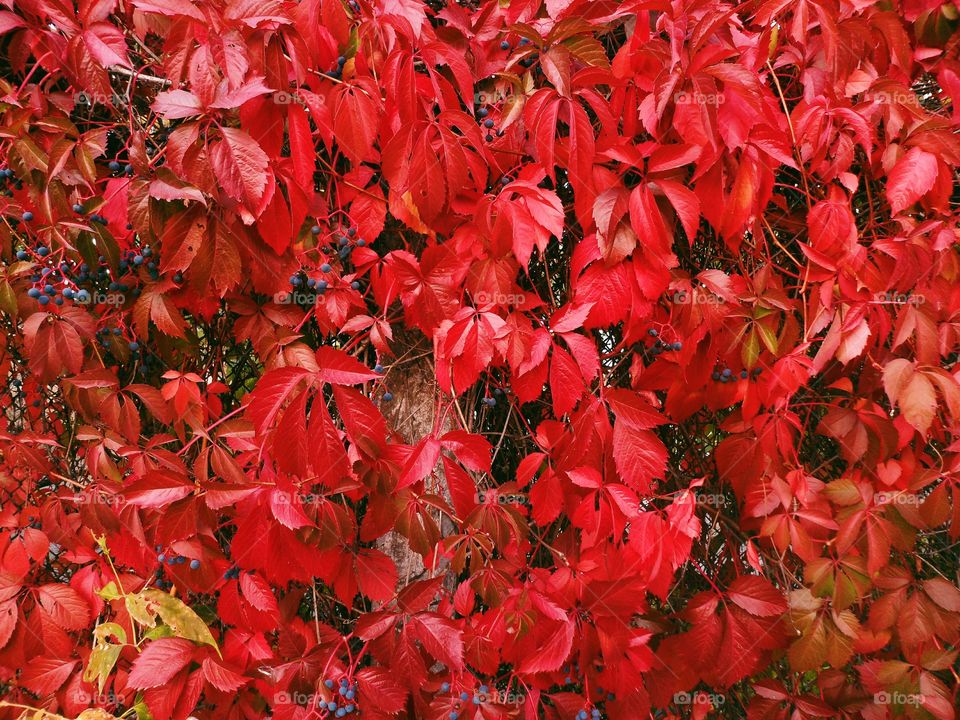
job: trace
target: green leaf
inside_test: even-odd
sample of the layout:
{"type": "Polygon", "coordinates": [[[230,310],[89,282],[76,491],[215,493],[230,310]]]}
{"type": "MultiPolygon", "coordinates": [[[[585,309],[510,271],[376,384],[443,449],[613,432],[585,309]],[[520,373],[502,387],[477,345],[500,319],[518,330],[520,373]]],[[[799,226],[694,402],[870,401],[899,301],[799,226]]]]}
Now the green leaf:
{"type": "Polygon", "coordinates": [[[115,582],[112,581],[96,592],[103,599],[109,601],[118,599],[122,596],[117,587],[115,582]]]}
{"type": "Polygon", "coordinates": [[[94,640],[93,647],[83,674],[83,681],[90,682],[97,681],[98,692],[102,693],[107,680],[114,667],[127,640],[126,634],[123,628],[116,623],[108,622],[98,626],[94,632],[94,640]],[[116,644],[108,641],[107,637],[115,636],[120,639],[121,644],[116,644]]]}

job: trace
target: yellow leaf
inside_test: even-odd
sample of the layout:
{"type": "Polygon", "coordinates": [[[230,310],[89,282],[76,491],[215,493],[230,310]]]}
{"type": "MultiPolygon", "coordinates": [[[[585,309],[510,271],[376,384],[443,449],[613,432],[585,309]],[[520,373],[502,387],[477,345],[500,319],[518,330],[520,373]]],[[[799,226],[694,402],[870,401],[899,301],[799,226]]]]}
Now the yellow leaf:
{"type": "Polygon", "coordinates": [[[176,636],[191,640],[199,643],[212,645],[219,652],[218,646],[206,624],[194,611],[178,599],[167,593],[154,589],[148,589],[140,593],[160,616],[164,623],[170,626],[176,636]]]}

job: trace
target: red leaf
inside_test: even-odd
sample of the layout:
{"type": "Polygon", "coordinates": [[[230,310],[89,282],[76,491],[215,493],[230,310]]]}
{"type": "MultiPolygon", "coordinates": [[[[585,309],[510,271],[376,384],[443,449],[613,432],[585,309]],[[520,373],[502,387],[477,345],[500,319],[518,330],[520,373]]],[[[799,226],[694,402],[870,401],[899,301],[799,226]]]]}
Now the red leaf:
{"type": "Polygon", "coordinates": [[[126,683],[130,688],[143,689],[159,687],[167,683],[192,660],[195,647],[191,641],[181,638],[160,638],[151,641],[134,661],[126,683]]]}
{"type": "Polygon", "coordinates": [[[385,601],[393,598],[396,591],[397,577],[397,570],[393,560],[383,552],[373,549],[361,549],[357,554],[355,564],[358,584],[362,593],[372,600],[377,601],[385,601]]]}
{"type": "Polygon", "coordinates": [[[90,609],[86,601],[70,586],[59,584],[46,584],[37,589],[37,597],[40,605],[51,617],[57,625],[67,630],[80,630],[86,628],[90,622],[90,609]]]}
{"type": "Polygon", "coordinates": [[[65,661],[54,658],[42,657],[31,659],[24,668],[19,679],[23,686],[40,697],[51,695],[61,688],[72,673],[78,661],[65,661]]]}
{"type": "Polygon", "coordinates": [[[551,358],[549,379],[555,417],[559,418],[573,410],[579,400],[583,395],[586,389],[583,378],[578,366],[569,353],[559,346],[554,345],[551,358]]]}
{"type": "Polygon", "coordinates": [[[435,614],[429,613],[419,613],[411,618],[413,634],[423,645],[427,652],[450,669],[457,672],[463,670],[463,645],[462,632],[455,622],[435,614]]]}
{"type": "Polygon", "coordinates": [[[257,209],[264,194],[268,182],[267,169],[269,162],[267,155],[252,137],[244,131],[236,128],[221,127],[222,141],[212,146],[211,157],[213,166],[219,180],[227,194],[234,200],[245,204],[252,213],[257,209]]]}
{"type": "Polygon", "coordinates": [[[732,602],[753,615],[762,617],[782,615],[787,609],[786,598],[769,581],[762,577],[751,575],[745,575],[738,578],[731,583],[727,591],[728,596],[732,602]]]}
{"type": "Polygon", "coordinates": [[[647,430],[636,430],[625,422],[619,420],[614,424],[613,441],[613,454],[618,474],[624,483],[644,495],[650,491],[654,479],[664,475],[667,458],[667,451],[661,440],[653,433],[647,430]]]}
{"type": "Polygon", "coordinates": [[[204,679],[220,691],[227,693],[234,693],[242,686],[250,682],[250,678],[245,677],[225,667],[208,656],[202,663],[202,671],[204,679]]]}
{"type": "Polygon", "coordinates": [[[352,385],[379,378],[379,375],[343,351],[327,346],[320,346],[316,352],[316,358],[319,369],[316,375],[320,381],[333,384],[344,385],[352,385]]]}
{"type": "Polygon", "coordinates": [[[262,376],[254,390],[250,393],[247,411],[255,426],[261,433],[270,427],[283,404],[297,388],[302,381],[311,374],[308,370],[294,366],[286,366],[269,372],[262,376]]]}
{"type": "Polygon", "coordinates": [[[426,437],[415,446],[403,468],[398,482],[397,489],[406,487],[422,480],[430,474],[435,467],[440,453],[440,443],[435,437],[426,437]]]}
{"type": "Polygon", "coordinates": [[[936,156],[918,147],[913,147],[896,163],[887,177],[886,194],[893,214],[897,214],[915,203],[924,195],[932,189],[936,180],[938,170],[936,156]]]}
{"type": "Polygon", "coordinates": [[[261,576],[251,573],[242,573],[240,577],[240,586],[244,597],[254,608],[274,615],[278,613],[277,601],[269,584],[261,576]]]}

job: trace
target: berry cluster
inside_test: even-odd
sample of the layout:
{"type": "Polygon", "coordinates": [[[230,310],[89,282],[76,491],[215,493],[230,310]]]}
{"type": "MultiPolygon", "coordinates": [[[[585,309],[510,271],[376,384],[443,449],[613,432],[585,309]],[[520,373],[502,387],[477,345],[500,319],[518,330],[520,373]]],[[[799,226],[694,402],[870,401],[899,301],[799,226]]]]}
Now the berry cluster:
{"type": "Polygon", "coordinates": [[[14,171],[6,167],[6,169],[0,169],[0,188],[2,188],[1,194],[7,197],[12,197],[14,191],[6,185],[13,179],[13,188],[17,190],[22,190],[22,183],[19,179],[14,179],[14,171]]]}
{"type": "Polygon", "coordinates": [[[128,163],[122,166],[119,161],[114,160],[108,163],[108,168],[111,173],[119,173],[122,169],[124,173],[129,176],[133,174],[133,166],[128,163]]]}
{"type": "MultiPolygon", "coordinates": [[[[711,374],[711,379],[716,382],[725,383],[723,384],[736,382],[737,376],[729,367],[725,367],[721,370],[714,370],[711,374]]],[[[761,372],[760,367],[755,367],[751,373],[744,369],[739,372],[739,379],[745,380],[752,375],[755,379],[761,372]]]]}
{"type": "Polygon", "coordinates": [[[339,683],[335,683],[333,679],[328,678],[324,680],[324,686],[332,691],[336,686],[340,701],[333,699],[320,705],[331,715],[338,718],[342,718],[355,712],[360,713],[356,701],[358,689],[358,685],[356,681],[351,683],[348,678],[344,677],[339,679],[339,683]]]}
{"type": "Polygon", "coordinates": [[[666,343],[659,337],[659,332],[653,328],[648,329],[648,335],[656,340],[653,346],[650,350],[651,354],[655,357],[663,353],[671,351],[678,351],[682,349],[683,345],[681,341],[677,341],[666,343]]]}
{"type": "MultiPolygon", "coordinates": [[[[468,703],[477,707],[488,700],[489,687],[482,683],[472,694],[465,690],[461,690],[454,702],[453,708],[448,715],[449,720],[458,720],[463,712],[463,706],[468,703]]],[[[451,693],[451,686],[449,682],[443,682],[439,688],[442,693],[451,693]]]]}
{"type": "Polygon", "coordinates": [[[342,77],[343,68],[346,62],[346,56],[340,55],[337,59],[337,68],[333,70],[326,73],[328,77],[340,80],[342,77]]]}
{"type": "MultiPolygon", "coordinates": [[[[123,305],[128,292],[133,299],[141,294],[139,271],[144,270],[151,280],[159,279],[158,265],[152,249],[148,247],[129,249],[118,263],[116,277],[111,277],[111,271],[104,256],[99,256],[97,268],[93,271],[87,262],[72,264],[64,259],[57,260],[61,253],[53,253],[47,245],[39,244],[33,248],[21,247],[16,252],[16,259],[25,262],[33,261],[38,266],[31,277],[32,286],[26,293],[43,307],[50,303],[61,306],[68,300],[78,304],[98,303],[106,300],[108,304],[123,305]],[[112,297],[106,298],[107,293],[114,293],[112,297]]],[[[91,221],[107,225],[107,219],[95,213],[90,216],[91,221]]],[[[31,221],[34,215],[28,211],[22,214],[24,221],[31,221]]],[[[74,211],[82,212],[83,208],[74,204],[74,211]]]]}
{"type": "MultiPolygon", "coordinates": [[[[158,545],[155,549],[158,551],[157,560],[161,565],[165,562],[170,566],[186,564],[188,560],[186,557],[173,554],[167,555],[161,552],[162,547],[158,545]]],[[[200,568],[201,564],[198,559],[192,559],[188,561],[190,570],[196,570],[200,568]]]]}

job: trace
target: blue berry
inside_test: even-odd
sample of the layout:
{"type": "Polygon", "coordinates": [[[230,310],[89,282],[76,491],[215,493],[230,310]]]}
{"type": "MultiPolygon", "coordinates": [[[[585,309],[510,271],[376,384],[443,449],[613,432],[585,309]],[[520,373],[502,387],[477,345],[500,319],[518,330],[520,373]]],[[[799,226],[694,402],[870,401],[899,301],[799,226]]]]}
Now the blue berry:
{"type": "Polygon", "coordinates": [[[449,720],[458,720],[459,716],[457,712],[453,711],[452,710],[449,714],[449,720]]]}
{"type": "Polygon", "coordinates": [[[352,227],[347,230],[347,234],[351,237],[355,236],[357,232],[356,228],[352,227]]]}
{"type": "Polygon", "coordinates": [[[16,258],[21,261],[26,260],[28,259],[29,255],[25,250],[19,250],[16,254],[16,258]]]}
{"type": "Polygon", "coordinates": [[[474,694],[472,701],[474,705],[478,705],[481,704],[481,700],[479,696],[479,695],[474,694]]]}
{"type": "Polygon", "coordinates": [[[450,684],[447,682],[443,682],[440,687],[440,691],[445,693],[449,691],[450,689],[450,684]]]}
{"type": "Polygon", "coordinates": [[[347,237],[345,236],[341,236],[338,240],[338,244],[341,246],[345,246],[347,245],[349,241],[347,237]]]}
{"type": "Polygon", "coordinates": [[[301,283],[301,278],[297,275],[292,275],[289,279],[289,284],[292,286],[299,286],[301,283]]]}
{"type": "Polygon", "coordinates": [[[742,370],[740,374],[741,379],[747,379],[748,376],[748,372],[746,370],[742,370]]]}
{"type": "Polygon", "coordinates": [[[323,263],[320,268],[322,272],[327,273],[328,273],[332,270],[332,266],[328,263],[323,263]]]}
{"type": "Polygon", "coordinates": [[[492,397],[487,397],[483,399],[484,404],[485,404],[490,407],[494,407],[496,404],[496,399],[492,397]]]}
{"type": "Polygon", "coordinates": [[[183,282],[183,277],[182,273],[178,273],[180,272],[174,274],[173,279],[174,282],[179,284],[179,283],[183,282]]]}
{"type": "Polygon", "coordinates": [[[719,372],[715,371],[714,370],[711,374],[711,379],[715,381],[719,381],[721,376],[719,372]]]}
{"type": "Polygon", "coordinates": [[[108,164],[108,169],[112,172],[116,172],[120,170],[120,163],[116,161],[110,161],[108,164]]]}
{"type": "Polygon", "coordinates": [[[658,336],[658,332],[655,328],[650,328],[648,331],[648,335],[652,337],[656,337],[658,336]]]}
{"type": "Polygon", "coordinates": [[[124,168],[125,173],[129,175],[133,173],[133,166],[130,164],[126,164],[124,168]]]}
{"type": "Polygon", "coordinates": [[[529,44],[530,40],[527,38],[522,38],[518,41],[520,46],[525,46],[529,44]]]}
{"type": "Polygon", "coordinates": [[[366,245],[366,241],[362,238],[357,240],[356,244],[358,245],[356,246],[362,247],[366,245]]]}
{"type": "Polygon", "coordinates": [[[311,228],[311,233],[316,236],[320,234],[321,230],[320,226],[318,225],[313,225],[311,228]]]}
{"type": "Polygon", "coordinates": [[[584,710],[580,710],[577,715],[577,719],[580,720],[587,720],[588,716],[587,712],[584,710]]]}
{"type": "Polygon", "coordinates": [[[72,209],[74,213],[82,213],[83,209],[82,205],[78,203],[72,206],[72,209]]]}
{"type": "Polygon", "coordinates": [[[178,556],[176,559],[177,564],[185,564],[187,560],[184,556],[178,556]]]}
{"type": "Polygon", "coordinates": [[[460,700],[463,701],[467,701],[469,698],[469,694],[466,692],[461,692],[460,696],[460,700]]]}
{"type": "Polygon", "coordinates": [[[144,256],[139,254],[134,256],[133,261],[134,265],[141,265],[144,261],[144,256]]]}
{"type": "Polygon", "coordinates": [[[38,299],[38,303],[43,306],[47,305],[49,303],[50,299],[49,297],[45,295],[41,295],[38,299]]]}
{"type": "Polygon", "coordinates": [[[374,372],[381,374],[384,372],[384,369],[382,365],[383,364],[377,363],[374,368],[374,372]]]}
{"type": "Polygon", "coordinates": [[[327,703],[327,707],[328,711],[333,712],[337,711],[337,705],[335,702],[331,701],[327,703]]]}
{"type": "Polygon", "coordinates": [[[336,710],[335,715],[337,717],[343,717],[347,714],[345,708],[340,708],[336,710]]]}
{"type": "Polygon", "coordinates": [[[173,556],[172,556],[167,559],[167,564],[171,566],[175,564],[177,562],[177,558],[173,556]]]}
{"type": "Polygon", "coordinates": [[[360,282],[355,280],[351,282],[351,288],[355,290],[359,290],[360,288],[360,282]]]}
{"type": "Polygon", "coordinates": [[[35,288],[30,288],[27,293],[30,298],[36,299],[40,297],[41,293],[39,289],[35,288]]]}
{"type": "Polygon", "coordinates": [[[327,289],[328,285],[328,281],[324,280],[317,280],[316,285],[317,291],[322,293],[327,289]]]}
{"type": "Polygon", "coordinates": [[[30,211],[25,211],[21,216],[23,221],[25,222],[29,222],[33,220],[34,218],[34,214],[30,211]]]}
{"type": "Polygon", "coordinates": [[[334,686],[334,682],[333,680],[328,678],[324,682],[324,684],[328,689],[332,689],[334,686]]]}
{"type": "Polygon", "coordinates": [[[500,46],[501,50],[509,50],[511,46],[509,42],[505,40],[501,41],[500,46]]]}
{"type": "Polygon", "coordinates": [[[489,113],[489,112],[488,108],[482,107],[477,111],[477,115],[481,118],[485,118],[489,113]]]}
{"type": "Polygon", "coordinates": [[[383,394],[383,401],[388,402],[392,401],[394,397],[392,393],[388,391],[383,394]]]}
{"type": "Polygon", "coordinates": [[[492,119],[487,118],[483,123],[486,128],[490,128],[494,127],[494,123],[493,119],[492,119]]]}
{"type": "Polygon", "coordinates": [[[189,566],[191,570],[195,570],[199,569],[200,565],[200,561],[196,559],[192,559],[190,562],[189,566]]]}
{"type": "Polygon", "coordinates": [[[161,563],[165,562],[166,558],[164,554],[160,554],[157,556],[157,560],[160,564],[161,563]]]}
{"type": "Polygon", "coordinates": [[[139,346],[138,342],[134,341],[131,341],[128,346],[131,351],[135,352],[139,350],[139,346]]]}
{"type": "Polygon", "coordinates": [[[732,372],[730,368],[725,368],[722,372],[722,376],[726,378],[729,378],[732,374],[732,372]]]}
{"type": "Polygon", "coordinates": [[[37,253],[42,257],[46,257],[49,253],[50,252],[49,248],[48,248],[44,246],[41,246],[37,248],[37,253]]]}
{"type": "Polygon", "coordinates": [[[337,59],[337,64],[342,67],[345,63],[346,61],[346,57],[342,55],[339,55],[337,59]]]}
{"type": "Polygon", "coordinates": [[[355,690],[353,689],[348,689],[344,694],[345,698],[348,700],[353,700],[355,697],[355,690]]]}
{"type": "Polygon", "coordinates": [[[142,254],[144,257],[151,257],[153,253],[152,249],[149,247],[147,247],[143,249],[142,254]]]}

